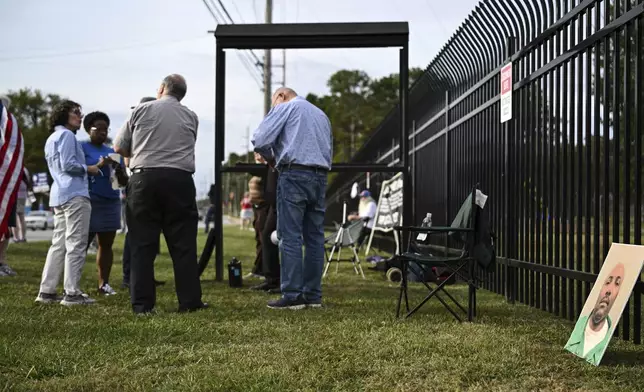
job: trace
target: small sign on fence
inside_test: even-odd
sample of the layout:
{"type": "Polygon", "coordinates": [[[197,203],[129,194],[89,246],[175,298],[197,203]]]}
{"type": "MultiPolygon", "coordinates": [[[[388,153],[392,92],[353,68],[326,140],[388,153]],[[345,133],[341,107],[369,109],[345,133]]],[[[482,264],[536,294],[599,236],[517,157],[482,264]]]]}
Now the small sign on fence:
{"type": "Polygon", "coordinates": [[[513,91],[512,68],[512,64],[511,62],[505,66],[501,70],[501,91],[500,106],[501,114],[500,112],[501,123],[504,123],[512,118],[512,95],[513,91]]]}

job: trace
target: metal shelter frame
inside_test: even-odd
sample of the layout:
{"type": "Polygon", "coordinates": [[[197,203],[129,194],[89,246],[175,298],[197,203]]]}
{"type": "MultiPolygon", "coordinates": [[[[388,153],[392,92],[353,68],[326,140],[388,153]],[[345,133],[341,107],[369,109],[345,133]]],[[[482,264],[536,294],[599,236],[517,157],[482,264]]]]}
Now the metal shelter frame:
{"type": "MultiPolygon", "coordinates": [[[[407,22],[377,22],[375,23],[312,23],[290,24],[236,24],[218,25],[215,31],[211,31],[216,39],[215,146],[215,222],[216,226],[215,255],[216,281],[223,281],[223,238],[222,173],[227,172],[249,173],[264,169],[262,165],[247,164],[230,167],[223,167],[225,138],[225,107],[226,49],[311,49],[334,48],[371,48],[400,47],[399,56],[399,79],[400,140],[407,141],[409,136],[408,105],[409,83],[408,71],[409,65],[409,27],[407,22]]],[[[362,164],[342,163],[333,165],[331,172],[373,172],[403,173],[403,197],[405,206],[413,206],[413,187],[410,175],[410,166],[409,143],[401,143],[401,163],[393,167],[386,164],[362,164]]],[[[403,208],[403,225],[410,224],[412,208],[403,208]]]]}

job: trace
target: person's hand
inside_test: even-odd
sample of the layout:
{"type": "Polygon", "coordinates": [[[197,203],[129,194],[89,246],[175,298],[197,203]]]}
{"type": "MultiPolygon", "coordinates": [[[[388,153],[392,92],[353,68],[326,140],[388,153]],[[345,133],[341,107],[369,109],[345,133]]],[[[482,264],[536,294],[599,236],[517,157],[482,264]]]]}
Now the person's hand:
{"type": "Polygon", "coordinates": [[[256,163],[262,164],[266,164],[266,161],[259,153],[255,152],[254,155],[256,163]]]}
{"type": "Polygon", "coordinates": [[[124,168],[119,164],[113,166],[115,173],[117,176],[126,174],[125,173],[124,168]]]}
{"type": "Polygon", "coordinates": [[[101,157],[98,162],[95,166],[100,169],[101,168],[107,163],[108,163],[112,160],[109,157],[105,158],[106,157],[101,157]]]}
{"type": "Polygon", "coordinates": [[[98,175],[100,172],[101,174],[100,167],[97,165],[90,165],[92,166],[87,166],[87,173],[90,175],[98,175]]]}

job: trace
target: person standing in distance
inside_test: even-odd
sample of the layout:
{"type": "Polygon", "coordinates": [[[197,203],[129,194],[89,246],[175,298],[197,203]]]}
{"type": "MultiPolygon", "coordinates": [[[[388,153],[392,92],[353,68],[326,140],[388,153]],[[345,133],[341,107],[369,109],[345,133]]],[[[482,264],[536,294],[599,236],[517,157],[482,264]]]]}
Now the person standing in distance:
{"type": "Polygon", "coordinates": [[[277,232],[280,239],[281,263],[281,298],[268,303],[268,308],[279,309],[301,309],[305,307],[322,307],[321,281],[324,261],[324,236],[325,196],[328,172],[331,168],[332,146],[332,137],[330,121],[324,112],[298,95],[290,88],[282,87],[275,91],[272,98],[272,108],[254,133],[252,140],[255,150],[280,172],[277,184],[277,232]],[[305,247],[304,260],[301,251],[303,243],[305,247]]]}
{"type": "Polygon", "coordinates": [[[192,311],[207,307],[201,300],[202,295],[198,272],[196,243],[198,219],[195,185],[192,176],[195,170],[195,146],[199,118],[195,113],[180,103],[187,91],[186,81],[181,75],[173,74],[164,78],[157,92],[157,100],[144,103],[135,108],[117,136],[114,145],[115,151],[125,157],[130,157],[129,164],[132,175],[127,187],[126,213],[132,260],[131,268],[130,289],[132,308],[135,313],[142,314],[153,312],[156,300],[154,277],[154,262],[159,248],[160,232],[164,234],[173,263],[179,311],[192,311]]]}

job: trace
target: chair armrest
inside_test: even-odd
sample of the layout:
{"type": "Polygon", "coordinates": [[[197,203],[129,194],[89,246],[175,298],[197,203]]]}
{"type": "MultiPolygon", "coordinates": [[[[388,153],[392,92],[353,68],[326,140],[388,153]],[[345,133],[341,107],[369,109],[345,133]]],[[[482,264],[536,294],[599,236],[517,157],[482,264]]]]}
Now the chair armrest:
{"type": "Polygon", "coordinates": [[[431,227],[409,226],[395,226],[394,230],[398,231],[415,232],[423,232],[430,233],[434,232],[436,233],[457,232],[472,232],[475,230],[471,228],[444,227],[433,226],[431,227]]]}

